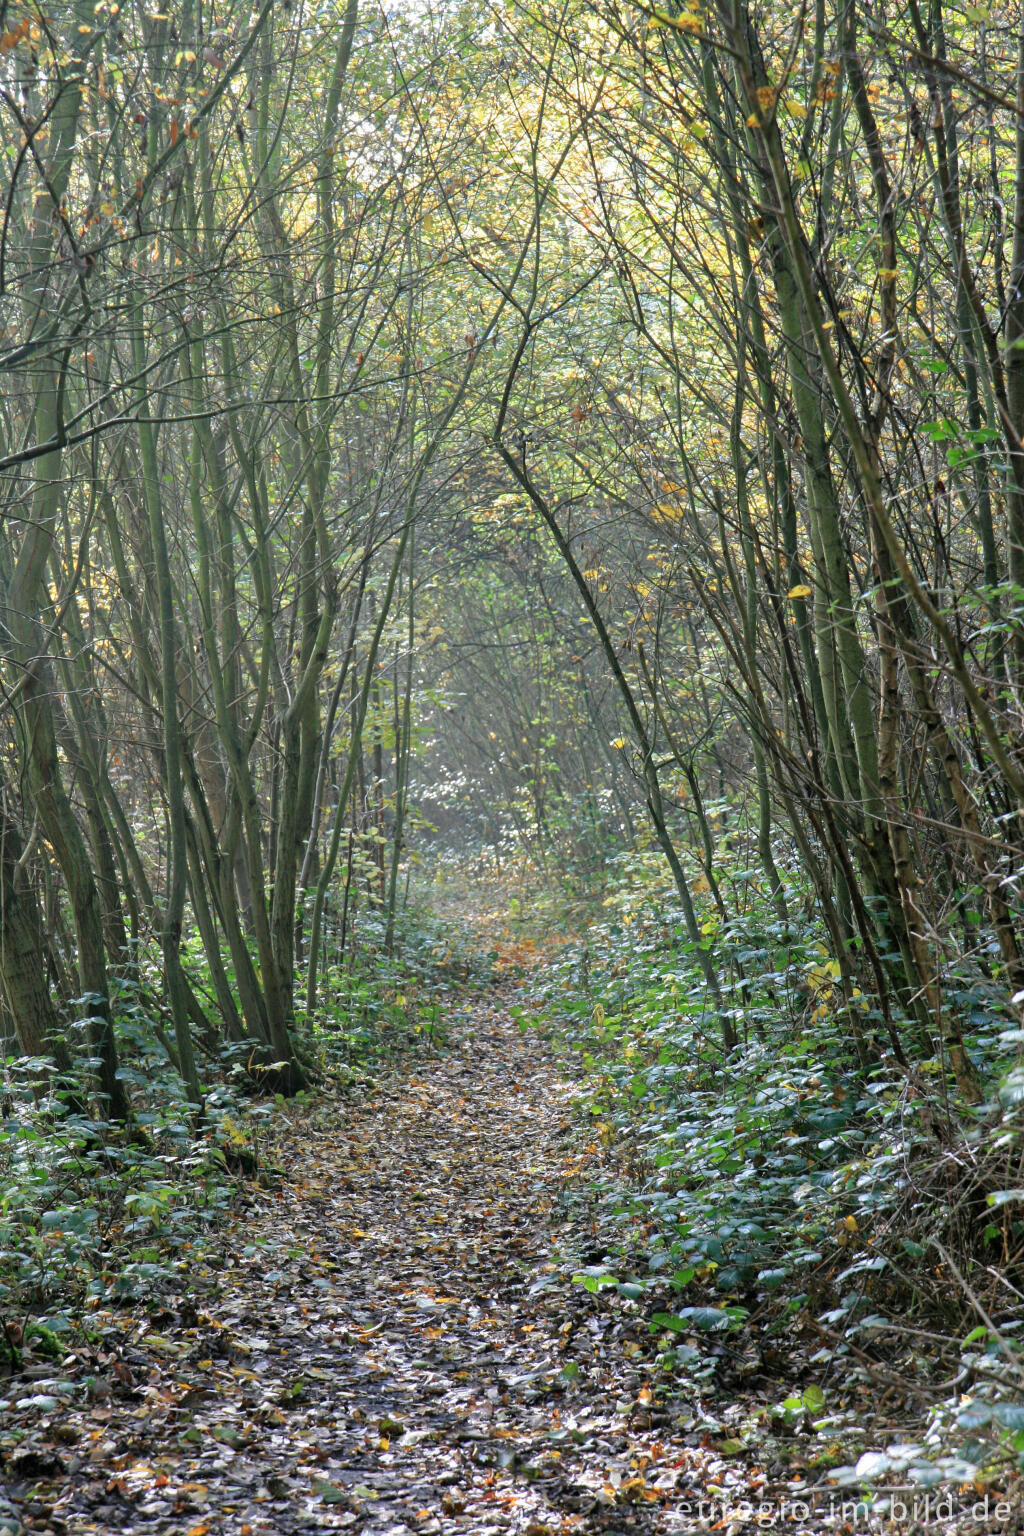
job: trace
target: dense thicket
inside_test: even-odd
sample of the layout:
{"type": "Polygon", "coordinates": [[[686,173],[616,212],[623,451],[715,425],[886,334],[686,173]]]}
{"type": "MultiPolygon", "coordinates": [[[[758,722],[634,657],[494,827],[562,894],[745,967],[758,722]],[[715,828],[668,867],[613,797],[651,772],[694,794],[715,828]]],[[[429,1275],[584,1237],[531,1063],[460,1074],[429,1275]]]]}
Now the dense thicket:
{"type": "MultiPolygon", "coordinates": [[[[367,824],[378,789],[363,784],[362,728],[382,707],[377,671],[382,636],[409,565],[421,480],[465,384],[463,359],[447,355],[448,317],[438,302],[424,331],[427,278],[439,259],[421,236],[425,201],[446,163],[444,142],[428,142],[384,17],[360,21],[355,3],[326,14],[188,10],[172,16],[139,6],[73,8],[52,19],[6,7],[2,70],[7,193],[3,234],[5,771],[2,975],[11,1031],[29,1056],[64,1051],[65,1023],[86,1016],[109,1112],[126,1115],[108,1007],[117,983],[140,986],[144,962],[159,939],[163,993],[174,1024],[174,1053],[192,1099],[200,1096],[192,1039],[247,1041],[285,1089],[302,1083],[295,1036],[296,973],[306,963],[314,1003],[319,945],[304,946],[304,906],[318,934],[348,810],[367,824]],[[189,943],[201,946],[209,998],[198,998],[182,956],[185,916],[189,943]]],[[[409,738],[400,718],[394,757],[405,764],[409,738]]]]}
{"type": "Polygon", "coordinates": [[[715,876],[725,836],[750,838],[747,891],[759,889],[782,935],[802,903],[821,921],[858,1064],[930,1062],[976,1102],[992,1067],[966,1037],[979,1012],[1010,1027],[1024,991],[1020,944],[1024,669],[1024,33],[1018,7],[719,4],[447,7],[403,17],[347,5],[157,11],[133,1],[43,13],[3,5],[0,74],[5,209],[0,246],[2,721],[0,980],[8,1044],[75,1074],[86,1020],[92,1086],[113,1116],[128,1116],[111,1000],[141,988],[174,1025],[165,1042],[194,1101],[203,1093],[194,1055],[233,1041],[284,1090],[303,1083],[324,966],[344,943],[354,883],[393,926],[416,804],[441,837],[522,838],[551,869],[592,876],[609,849],[652,837],[670,867],[687,935],[730,1052],[748,980],[715,935],[733,911],[715,876]]]}

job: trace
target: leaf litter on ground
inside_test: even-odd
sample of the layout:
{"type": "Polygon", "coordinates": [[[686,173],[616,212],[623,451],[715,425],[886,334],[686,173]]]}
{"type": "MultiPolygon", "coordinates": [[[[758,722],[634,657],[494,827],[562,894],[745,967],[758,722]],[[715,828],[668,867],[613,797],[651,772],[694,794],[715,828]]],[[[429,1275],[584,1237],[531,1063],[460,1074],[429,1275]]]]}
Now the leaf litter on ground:
{"type": "Polygon", "coordinates": [[[5,1490],[0,1502],[0,1533],[219,1536],[282,1536],[311,1531],[541,1536],[573,1532],[635,1533],[764,1530],[766,1518],[795,1534],[847,1529],[839,1493],[802,1468],[776,1463],[740,1429],[765,1406],[763,1390],[722,1408],[660,1386],[649,1320],[628,1295],[583,1289],[571,1280],[599,1236],[583,1192],[609,1151],[578,1136],[572,1110],[582,1090],[542,1037],[516,1029],[500,992],[471,1004],[445,1052],[410,1063],[362,1094],[319,1099],[281,1114],[274,1157],[281,1174],[271,1188],[253,1187],[215,1244],[196,1249],[186,1291],[154,1295],[147,1306],[97,1311],[63,1361],[25,1357],[22,1371],[1,1388],[5,1490]]]}

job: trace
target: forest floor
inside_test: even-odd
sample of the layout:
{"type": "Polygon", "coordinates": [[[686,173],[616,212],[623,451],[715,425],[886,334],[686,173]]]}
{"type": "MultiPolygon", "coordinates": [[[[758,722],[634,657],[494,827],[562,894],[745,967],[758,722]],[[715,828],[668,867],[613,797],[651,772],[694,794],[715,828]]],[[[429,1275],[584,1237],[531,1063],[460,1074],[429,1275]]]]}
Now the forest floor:
{"type": "Polygon", "coordinates": [[[656,1533],[850,1530],[836,1510],[801,1511],[802,1476],[793,1468],[756,1462],[723,1428],[717,1436],[692,1402],[652,1393],[654,1342],[645,1316],[627,1300],[589,1295],[571,1276],[595,1255],[590,1187],[608,1154],[581,1133],[571,1066],[537,1035],[518,1032],[501,991],[469,1004],[445,1049],[409,1060],[371,1089],[285,1110],[272,1154],[278,1171],[247,1187],[238,1216],[197,1259],[186,1289],[95,1320],[102,1344],[83,1346],[60,1365],[27,1360],[23,1375],[0,1385],[0,1419],[24,1432],[10,1454],[0,1529],[71,1536],[100,1532],[230,1536],[338,1530],[529,1536],[574,1532],[656,1533]]]}

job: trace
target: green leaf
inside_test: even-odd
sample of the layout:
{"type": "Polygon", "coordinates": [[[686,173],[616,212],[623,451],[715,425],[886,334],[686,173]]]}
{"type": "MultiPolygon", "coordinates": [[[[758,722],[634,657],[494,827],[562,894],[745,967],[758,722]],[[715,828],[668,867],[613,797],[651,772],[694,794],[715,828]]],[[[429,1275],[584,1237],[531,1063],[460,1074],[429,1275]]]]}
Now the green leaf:
{"type": "Polygon", "coordinates": [[[733,1326],[734,1320],[726,1310],[708,1307],[689,1307],[681,1310],[679,1314],[655,1313],[652,1319],[652,1332],[662,1327],[676,1332],[691,1332],[695,1330],[709,1332],[725,1330],[733,1326]]]}
{"type": "Polygon", "coordinates": [[[656,1332],[662,1329],[666,1329],[675,1332],[688,1332],[692,1331],[691,1325],[680,1317],[662,1312],[653,1314],[650,1326],[652,1332],[656,1332]]]}
{"type": "Polygon", "coordinates": [[[348,1501],[349,1496],[346,1490],[326,1480],[314,1479],[312,1485],[312,1493],[323,1500],[324,1504],[333,1505],[341,1504],[348,1501]]]}
{"type": "Polygon", "coordinates": [[[769,1291],[773,1291],[779,1288],[788,1275],[788,1270],[781,1268],[761,1270],[758,1274],[757,1279],[759,1284],[769,1291]]]}
{"type": "Polygon", "coordinates": [[[615,1277],[600,1270],[591,1269],[574,1275],[573,1282],[582,1285],[589,1293],[597,1293],[601,1288],[617,1287],[619,1283],[615,1277]]]}

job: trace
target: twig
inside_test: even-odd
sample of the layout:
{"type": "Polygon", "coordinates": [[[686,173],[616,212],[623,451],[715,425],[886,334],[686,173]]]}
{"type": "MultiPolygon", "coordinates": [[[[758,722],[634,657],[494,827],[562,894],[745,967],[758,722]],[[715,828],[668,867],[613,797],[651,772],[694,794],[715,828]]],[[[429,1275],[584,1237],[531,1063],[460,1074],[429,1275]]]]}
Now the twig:
{"type": "Polygon", "coordinates": [[[1021,1367],[1020,1357],[1005,1340],[995,1324],[960,1271],[952,1257],[938,1239],[933,1237],[931,1242],[950,1269],[974,1308],[1015,1370],[1020,1371],[1021,1367]]]}

